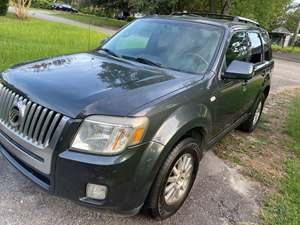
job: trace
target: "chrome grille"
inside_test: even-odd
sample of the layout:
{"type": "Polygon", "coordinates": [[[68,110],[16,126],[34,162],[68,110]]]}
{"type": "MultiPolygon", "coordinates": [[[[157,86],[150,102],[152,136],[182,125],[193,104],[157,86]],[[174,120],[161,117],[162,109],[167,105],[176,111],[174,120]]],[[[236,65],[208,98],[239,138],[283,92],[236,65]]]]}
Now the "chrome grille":
{"type": "Polygon", "coordinates": [[[23,97],[13,92],[13,91],[1,84],[0,85],[0,123],[18,135],[25,139],[29,142],[40,147],[47,147],[51,141],[52,138],[59,124],[63,117],[64,116],[46,108],[36,103],[34,103],[23,97]],[[19,126],[17,127],[12,126],[9,120],[9,115],[11,108],[18,102],[22,102],[26,107],[19,126]]]}

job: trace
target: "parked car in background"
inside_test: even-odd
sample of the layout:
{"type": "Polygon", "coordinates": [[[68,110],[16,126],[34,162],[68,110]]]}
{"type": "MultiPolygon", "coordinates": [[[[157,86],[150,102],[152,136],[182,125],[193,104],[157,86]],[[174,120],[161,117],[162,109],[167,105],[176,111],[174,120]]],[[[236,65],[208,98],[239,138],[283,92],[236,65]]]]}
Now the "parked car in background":
{"type": "Polygon", "coordinates": [[[54,3],[50,5],[50,9],[55,10],[59,10],[68,12],[77,13],[78,13],[78,10],[74,8],[70,5],[62,3],[54,3]]]}
{"type": "Polygon", "coordinates": [[[274,64],[272,57],[271,43],[267,32],[254,21],[239,17],[207,16],[184,13],[170,16],[156,16],[139,19],[131,23],[94,51],[52,58],[17,65],[0,74],[0,151],[14,166],[35,183],[50,193],[73,200],[84,205],[128,215],[135,215],[143,208],[155,219],[165,219],[176,213],[185,201],[194,183],[203,153],[223,138],[227,133],[236,128],[246,132],[252,132],[259,122],[262,111],[271,86],[271,74],[274,64]]]}

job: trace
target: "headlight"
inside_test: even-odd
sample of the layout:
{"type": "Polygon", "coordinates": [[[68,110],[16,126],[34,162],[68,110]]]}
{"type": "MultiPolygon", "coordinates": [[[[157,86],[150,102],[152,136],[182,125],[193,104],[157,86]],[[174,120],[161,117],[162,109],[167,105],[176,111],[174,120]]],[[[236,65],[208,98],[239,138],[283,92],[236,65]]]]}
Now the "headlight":
{"type": "Polygon", "coordinates": [[[111,155],[116,154],[121,152],[128,146],[135,145],[141,143],[143,137],[145,133],[148,126],[148,118],[144,117],[134,118],[115,117],[103,116],[91,116],[84,120],[80,127],[78,132],[72,144],[72,150],[97,154],[111,155]]]}

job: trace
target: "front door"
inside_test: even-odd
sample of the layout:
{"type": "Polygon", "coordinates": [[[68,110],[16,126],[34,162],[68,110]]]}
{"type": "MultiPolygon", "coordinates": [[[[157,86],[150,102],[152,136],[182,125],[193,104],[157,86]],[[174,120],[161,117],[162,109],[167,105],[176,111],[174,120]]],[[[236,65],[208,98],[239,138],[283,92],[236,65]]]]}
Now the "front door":
{"type": "Polygon", "coordinates": [[[245,101],[247,101],[247,88],[248,82],[243,80],[236,80],[222,79],[221,74],[225,72],[228,66],[232,61],[237,60],[244,61],[248,61],[249,57],[250,48],[249,47],[249,42],[247,34],[245,31],[240,31],[233,33],[232,37],[227,49],[223,62],[223,66],[219,72],[219,76],[216,78],[218,83],[218,89],[215,96],[216,100],[214,106],[214,116],[215,130],[212,132],[216,135],[226,128],[230,126],[243,114],[245,106],[245,101]]]}

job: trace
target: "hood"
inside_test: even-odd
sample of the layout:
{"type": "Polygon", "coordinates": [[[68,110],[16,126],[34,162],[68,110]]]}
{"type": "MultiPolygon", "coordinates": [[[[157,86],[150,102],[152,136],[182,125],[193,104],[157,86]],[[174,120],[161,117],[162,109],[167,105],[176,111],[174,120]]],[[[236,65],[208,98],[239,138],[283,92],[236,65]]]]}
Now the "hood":
{"type": "Polygon", "coordinates": [[[133,111],[142,106],[183,87],[191,83],[193,79],[199,79],[199,76],[176,72],[152,67],[136,63],[112,59],[98,54],[88,53],[82,53],[37,61],[21,65],[16,66],[2,74],[2,79],[5,85],[32,101],[50,109],[70,117],[75,118],[98,114],[104,115],[127,116],[133,111]]]}

